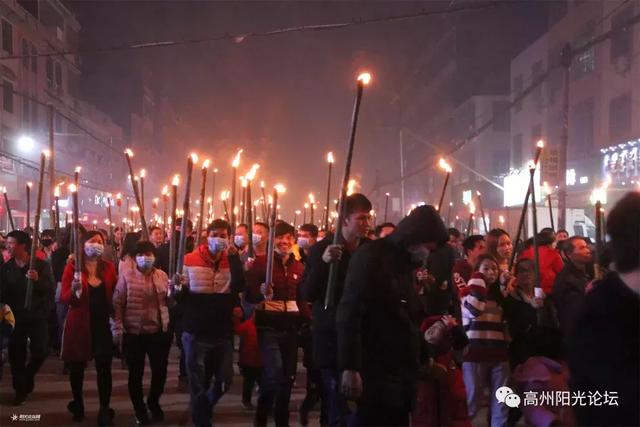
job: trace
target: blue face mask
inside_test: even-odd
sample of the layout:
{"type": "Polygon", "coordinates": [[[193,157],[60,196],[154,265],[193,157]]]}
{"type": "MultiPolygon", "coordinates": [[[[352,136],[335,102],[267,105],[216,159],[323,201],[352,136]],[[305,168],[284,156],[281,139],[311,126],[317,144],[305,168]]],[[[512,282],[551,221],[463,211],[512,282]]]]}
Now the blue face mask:
{"type": "Polygon", "coordinates": [[[103,245],[99,243],[94,243],[86,242],[84,246],[84,250],[87,257],[92,258],[96,258],[101,256],[104,252],[104,245],[103,245]]]}
{"type": "Polygon", "coordinates": [[[310,243],[309,239],[305,237],[299,237],[297,242],[300,249],[307,249],[311,246],[310,243]]]}
{"type": "Polygon", "coordinates": [[[246,243],[243,235],[235,235],[234,238],[234,245],[240,248],[244,247],[246,243]]]}
{"type": "Polygon", "coordinates": [[[225,239],[218,237],[208,237],[207,242],[208,240],[208,247],[209,251],[212,255],[216,255],[220,252],[225,250],[228,246],[228,242],[227,239],[225,239]]]}
{"type": "Polygon", "coordinates": [[[148,271],[152,268],[153,268],[155,261],[155,257],[153,256],[147,256],[141,255],[143,256],[136,256],[136,263],[138,267],[141,271],[148,271]]]}

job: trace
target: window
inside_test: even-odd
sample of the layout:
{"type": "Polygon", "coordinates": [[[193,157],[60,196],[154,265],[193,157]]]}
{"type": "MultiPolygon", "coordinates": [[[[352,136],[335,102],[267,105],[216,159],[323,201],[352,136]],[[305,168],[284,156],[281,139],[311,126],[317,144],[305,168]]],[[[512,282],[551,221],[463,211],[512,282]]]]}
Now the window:
{"type": "Polygon", "coordinates": [[[28,70],[29,66],[29,46],[27,40],[23,38],[21,44],[21,55],[23,56],[22,60],[22,64],[25,69],[28,70]]]}
{"type": "Polygon", "coordinates": [[[593,126],[594,116],[593,112],[594,108],[594,101],[592,97],[576,104],[572,112],[572,116],[570,122],[571,129],[569,134],[571,138],[570,148],[572,152],[572,157],[576,158],[588,156],[593,146],[594,135],[593,126]]]}
{"type": "MultiPolygon", "coordinates": [[[[532,100],[537,112],[541,111],[543,106],[542,85],[540,84],[533,90],[532,95],[532,100]]],[[[536,81],[543,73],[543,64],[541,59],[532,65],[532,82],[536,81]]]]}
{"type": "Polygon", "coordinates": [[[610,60],[612,62],[621,57],[628,57],[632,54],[633,44],[633,25],[626,25],[631,17],[633,16],[633,6],[630,6],[611,19],[611,26],[613,33],[611,39],[610,60]]]}
{"type": "Polygon", "coordinates": [[[29,127],[30,115],[30,108],[29,101],[26,97],[22,97],[22,122],[24,127],[29,127]]]}
{"type": "Polygon", "coordinates": [[[512,166],[515,170],[521,167],[522,159],[522,134],[518,134],[512,137],[512,148],[511,152],[512,156],[511,157],[512,166]]]}
{"type": "Polygon", "coordinates": [[[629,134],[631,129],[631,98],[629,92],[618,97],[611,99],[609,109],[609,121],[610,135],[612,142],[626,138],[629,134]]]}
{"type": "MultiPolygon", "coordinates": [[[[595,69],[595,50],[593,46],[592,47],[576,56],[571,69],[574,81],[594,71],[595,69]]],[[[576,47],[582,46],[592,40],[595,34],[595,25],[594,21],[590,21],[582,32],[574,41],[573,46],[576,47]]]]}
{"type": "Polygon", "coordinates": [[[32,44],[31,47],[31,71],[33,72],[37,72],[37,63],[38,59],[37,54],[37,50],[35,46],[35,45],[32,44]]]}
{"type": "MultiPolygon", "coordinates": [[[[519,96],[522,92],[523,88],[523,80],[522,75],[519,75],[514,78],[513,83],[513,88],[512,92],[514,96],[514,99],[519,96]]],[[[518,101],[518,102],[514,104],[514,110],[515,112],[519,112],[522,108],[522,101],[518,101]]]]}
{"type": "Polygon", "coordinates": [[[13,55],[13,29],[12,24],[7,21],[3,19],[0,22],[2,29],[2,49],[8,53],[13,55]]]}
{"type": "Polygon", "coordinates": [[[13,84],[7,80],[3,80],[3,92],[2,90],[3,107],[4,111],[11,113],[15,112],[14,111],[14,103],[13,88],[13,84]]]}
{"type": "Polygon", "coordinates": [[[63,90],[63,83],[62,68],[60,63],[56,61],[54,62],[55,66],[55,87],[56,89],[60,94],[63,90]]]}
{"type": "Polygon", "coordinates": [[[493,123],[493,130],[499,132],[509,131],[510,127],[509,102],[505,101],[495,101],[492,103],[493,123]]]}
{"type": "Polygon", "coordinates": [[[535,144],[542,136],[542,128],[540,124],[536,124],[536,125],[532,127],[531,135],[531,139],[534,143],[535,144]]]}
{"type": "Polygon", "coordinates": [[[492,175],[497,176],[508,172],[509,168],[509,150],[499,150],[493,152],[492,157],[492,175]]]}
{"type": "Polygon", "coordinates": [[[53,61],[51,57],[47,57],[46,60],[46,74],[47,86],[49,89],[53,89],[54,85],[54,72],[53,61]]]}

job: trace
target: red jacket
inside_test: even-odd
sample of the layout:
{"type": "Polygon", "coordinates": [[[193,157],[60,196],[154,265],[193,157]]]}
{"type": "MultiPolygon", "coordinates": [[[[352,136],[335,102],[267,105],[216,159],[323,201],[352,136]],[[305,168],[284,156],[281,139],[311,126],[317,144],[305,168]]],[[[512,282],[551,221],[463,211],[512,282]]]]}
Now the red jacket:
{"type": "MultiPolygon", "coordinates": [[[[310,318],[310,313],[307,305],[302,298],[302,294],[300,287],[304,273],[304,265],[295,259],[293,255],[289,256],[285,266],[283,265],[282,258],[279,254],[275,253],[273,265],[273,301],[296,301],[299,313],[286,313],[286,317],[278,315],[266,317],[272,317],[279,326],[287,325],[292,326],[296,324],[303,318],[310,318]]],[[[247,273],[247,289],[246,300],[252,303],[260,303],[264,298],[260,292],[260,285],[265,282],[267,260],[266,256],[257,256],[252,267],[247,273]]],[[[261,318],[257,318],[256,324],[261,327],[261,318]]]]}
{"type": "MultiPolygon", "coordinates": [[[[542,288],[546,295],[550,295],[552,292],[554,282],[557,275],[563,268],[564,265],[561,257],[556,250],[549,246],[539,246],[538,250],[540,269],[540,287],[542,288]]],[[[532,246],[521,253],[520,259],[527,259],[534,260],[534,248],[532,246]]]]}
{"type": "MultiPolygon", "coordinates": [[[[71,289],[75,266],[73,262],[66,265],[62,278],[60,302],[69,305],[67,317],[65,321],[61,356],[64,361],[73,362],[85,362],[93,358],[90,325],[90,315],[87,276],[83,273],[81,279],[83,289],[79,299],[71,289]]],[[[102,279],[106,289],[107,300],[112,313],[112,298],[117,280],[116,270],[111,262],[100,260],[103,265],[103,275],[102,279]]]]}
{"type": "Polygon", "coordinates": [[[254,316],[244,321],[240,321],[238,318],[234,318],[234,333],[240,337],[239,360],[239,367],[245,367],[258,368],[263,366],[262,360],[259,348],[256,326],[255,325],[254,316]]]}

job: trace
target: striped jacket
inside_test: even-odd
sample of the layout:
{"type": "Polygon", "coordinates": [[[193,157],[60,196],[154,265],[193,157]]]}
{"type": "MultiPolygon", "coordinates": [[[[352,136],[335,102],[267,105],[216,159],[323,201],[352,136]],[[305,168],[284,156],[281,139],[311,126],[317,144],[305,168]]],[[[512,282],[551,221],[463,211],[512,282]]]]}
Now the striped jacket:
{"type": "Polygon", "coordinates": [[[199,246],[192,252],[185,256],[184,265],[184,272],[187,277],[188,285],[175,297],[183,310],[182,326],[184,331],[196,334],[219,338],[231,338],[233,334],[232,312],[234,307],[239,305],[238,293],[244,291],[245,285],[245,278],[242,264],[238,255],[228,255],[225,251],[220,257],[215,259],[210,254],[206,244],[199,246]]]}
{"type": "Polygon", "coordinates": [[[469,340],[469,344],[464,355],[464,362],[500,362],[508,360],[507,348],[508,346],[503,313],[501,305],[502,296],[498,282],[487,288],[484,276],[476,271],[468,282],[466,287],[461,290],[461,299],[462,323],[469,340]]]}

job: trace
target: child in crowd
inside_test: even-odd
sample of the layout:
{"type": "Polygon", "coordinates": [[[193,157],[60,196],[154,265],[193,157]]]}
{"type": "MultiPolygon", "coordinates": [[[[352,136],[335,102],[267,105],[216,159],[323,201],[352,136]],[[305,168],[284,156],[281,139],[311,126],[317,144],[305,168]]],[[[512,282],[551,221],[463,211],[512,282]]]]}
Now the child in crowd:
{"type": "Polygon", "coordinates": [[[507,421],[509,408],[498,401],[495,397],[496,389],[507,385],[509,373],[506,326],[504,320],[502,306],[505,292],[499,283],[498,263],[493,256],[485,254],[478,258],[474,272],[466,286],[460,289],[462,318],[463,326],[470,342],[463,356],[463,372],[466,389],[469,414],[472,421],[478,413],[485,387],[489,387],[491,427],[504,426],[507,421]]]}
{"type": "Polygon", "coordinates": [[[250,317],[246,318],[242,307],[236,307],[233,312],[234,316],[234,333],[240,337],[239,360],[239,365],[241,373],[243,377],[242,398],[242,404],[245,409],[252,410],[254,407],[251,401],[252,392],[256,383],[259,385],[262,372],[262,361],[259,348],[256,328],[253,313],[250,317]]]}

